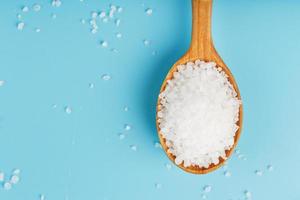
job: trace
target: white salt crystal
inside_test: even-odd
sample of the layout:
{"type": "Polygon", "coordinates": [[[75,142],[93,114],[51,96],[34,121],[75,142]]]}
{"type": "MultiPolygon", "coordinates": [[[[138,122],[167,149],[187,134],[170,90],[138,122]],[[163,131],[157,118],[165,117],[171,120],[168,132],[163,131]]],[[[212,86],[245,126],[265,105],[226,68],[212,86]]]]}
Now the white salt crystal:
{"type": "Polygon", "coordinates": [[[17,14],[17,18],[20,20],[22,17],[22,15],[21,14],[17,14]]]}
{"type": "Polygon", "coordinates": [[[125,134],[121,133],[119,135],[119,139],[122,140],[125,138],[125,134]]]}
{"type": "Polygon", "coordinates": [[[12,174],[17,175],[19,175],[21,172],[21,170],[17,168],[13,170],[12,174]]]}
{"type": "Polygon", "coordinates": [[[116,19],[115,22],[115,24],[118,28],[121,22],[121,20],[120,19],[116,19]]]}
{"type": "Polygon", "coordinates": [[[244,194],[247,199],[251,199],[252,195],[252,193],[250,191],[246,190],[245,189],[244,194]]]}
{"type": "Polygon", "coordinates": [[[164,165],[166,166],[165,167],[169,170],[170,170],[172,166],[168,163],[164,165]]]}
{"type": "Polygon", "coordinates": [[[92,89],[94,88],[94,84],[93,83],[89,83],[89,88],[92,89]]]}
{"type": "Polygon", "coordinates": [[[10,179],[10,183],[15,184],[17,184],[18,183],[20,179],[18,175],[12,175],[10,179]]]}
{"type": "Polygon", "coordinates": [[[118,14],[119,12],[120,14],[123,10],[123,8],[119,6],[120,7],[117,7],[118,14]]]}
{"type": "Polygon", "coordinates": [[[24,6],[22,9],[23,12],[28,12],[29,11],[29,7],[28,6],[24,6]]]}
{"type": "Polygon", "coordinates": [[[212,188],[212,186],[208,185],[207,185],[203,187],[203,191],[206,193],[207,193],[211,192],[212,188]]]}
{"type": "Polygon", "coordinates": [[[231,177],[231,172],[227,171],[225,171],[224,174],[225,177],[231,177]]]}
{"type": "Polygon", "coordinates": [[[102,41],[101,40],[100,45],[105,48],[108,47],[108,42],[106,41],[102,41]]]}
{"type": "Polygon", "coordinates": [[[226,159],[225,151],[231,149],[234,143],[234,136],[239,127],[236,124],[238,120],[239,109],[241,102],[237,97],[237,95],[227,77],[224,71],[218,71],[215,63],[209,62],[197,61],[197,64],[190,62],[184,65],[177,66],[178,71],[173,74],[173,78],[167,82],[166,87],[159,96],[159,101],[161,109],[157,114],[160,132],[165,140],[168,148],[168,152],[176,156],[175,161],[177,165],[182,164],[185,166],[195,165],[207,168],[211,164],[218,164],[221,158],[226,159]]]}
{"type": "Polygon", "coordinates": [[[0,80],[0,87],[4,85],[5,83],[5,81],[4,80],[0,80]]]}
{"type": "Polygon", "coordinates": [[[57,17],[57,15],[56,14],[52,14],[52,19],[56,19],[57,17]]]}
{"type": "Polygon", "coordinates": [[[154,144],[155,148],[162,148],[161,144],[159,142],[155,142],[154,144]]]}
{"type": "Polygon", "coordinates": [[[204,194],[202,194],[201,197],[203,199],[207,199],[207,196],[204,194]]]}
{"type": "Polygon", "coordinates": [[[107,14],[103,11],[102,10],[99,14],[100,19],[104,18],[106,15],[107,14]]]}
{"type": "Polygon", "coordinates": [[[37,12],[41,10],[41,6],[39,4],[35,4],[34,6],[33,4],[33,10],[37,12]]]}
{"type": "Polygon", "coordinates": [[[148,16],[152,15],[153,11],[151,8],[147,8],[145,11],[148,16]]]}
{"type": "Polygon", "coordinates": [[[45,200],[46,199],[45,196],[46,195],[40,194],[40,200],[45,200]]]}
{"type": "Polygon", "coordinates": [[[130,149],[134,151],[137,151],[137,146],[135,145],[130,145],[130,149]]]}
{"type": "Polygon", "coordinates": [[[146,39],[144,39],[143,42],[145,46],[149,46],[150,45],[150,41],[146,39]]]}
{"type": "Polygon", "coordinates": [[[125,113],[126,112],[130,110],[129,109],[126,105],[124,108],[125,113]]]}
{"type": "Polygon", "coordinates": [[[275,168],[271,165],[268,165],[267,168],[268,171],[273,171],[274,169],[275,168]]]}
{"type": "Polygon", "coordinates": [[[54,109],[58,108],[57,107],[57,104],[53,104],[52,107],[54,109]]]}
{"type": "Polygon", "coordinates": [[[23,30],[25,26],[25,23],[23,22],[19,22],[17,25],[17,29],[19,30],[23,30]]]}
{"type": "Polygon", "coordinates": [[[68,106],[65,107],[65,111],[67,114],[71,114],[72,112],[72,108],[68,106]]]}
{"type": "Polygon", "coordinates": [[[107,81],[111,79],[111,76],[107,74],[105,74],[101,76],[101,79],[105,81],[107,81]]]}
{"type": "Polygon", "coordinates": [[[122,36],[122,34],[121,33],[117,33],[116,36],[117,38],[121,38],[122,36]]]}
{"type": "Polygon", "coordinates": [[[38,34],[41,30],[40,28],[36,28],[35,30],[38,34]]]}
{"type": "Polygon", "coordinates": [[[97,33],[97,29],[96,28],[92,28],[91,31],[92,34],[96,34],[97,33]]]}
{"type": "Polygon", "coordinates": [[[85,19],[81,19],[81,23],[84,24],[86,23],[85,19]]]}
{"type": "Polygon", "coordinates": [[[106,17],[105,17],[101,20],[105,23],[109,22],[108,21],[108,18],[106,17]]]}
{"type": "Polygon", "coordinates": [[[0,182],[3,182],[5,177],[5,174],[4,173],[0,171],[0,182]]]}
{"type": "Polygon", "coordinates": [[[258,176],[262,176],[263,174],[264,173],[260,170],[255,170],[255,174],[258,176]]]}
{"type": "Polygon", "coordinates": [[[6,190],[10,190],[12,188],[12,184],[10,182],[6,182],[3,184],[3,188],[6,190]]]}
{"type": "Polygon", "coordinates": [[[93,19],[97,18],[98,14],[97,12],[92,12],[92,14],[91,14],[93,19]]]}
{"type": "Polygon", "coordinates": [[[131,125],[127,124],[124,125],[124,130],[128,131],[131,130],[131,125]]]}
{"type": "Polygon", "coordinates": [[[237,154],[240,154],[240,150],[238,149],[237,148],[234,152],[237,154]]]}
{"type": "Polygon", "coordinates": [[[114,5],[110,5],[110,10],[115,11],[117,11],[117,7],[114,5]]]}
{"type": "Polygon", "coordinates": [[[160,183],[155,183],[155,188],[157,189],[161,189],[162,188],[162,184],[160,183]]]}
{"type": "Polygon", "coordinates": [[[52,3],[51,3],[53,7],[60,7],[62,3],[60,0],[52,0],[52,3]]]}

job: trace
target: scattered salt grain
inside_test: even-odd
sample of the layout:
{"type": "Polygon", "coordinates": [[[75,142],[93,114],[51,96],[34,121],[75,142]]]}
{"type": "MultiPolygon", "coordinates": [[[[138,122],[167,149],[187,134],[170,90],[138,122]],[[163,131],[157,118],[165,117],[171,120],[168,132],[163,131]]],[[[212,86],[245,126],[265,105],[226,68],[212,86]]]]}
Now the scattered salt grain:
{"type": "Polygon", "coordinates": [[[234,152],[237,154],[240,154],[240,150],[238,149],[237,148],[234,152]]]}
{"type": "Polygon", "coordinates": [[[121,13],[123,10],[123,8],[119,6],[117,8],[118,13],[121,13]]]}
{"type": "Polygon", "coordinates": [[[60,0],[52,0],[52,3],[51,3],[53,7],[60,7],[62,3],[60,0]]]}
{"type": "Polygon", "coordinates": [[[162,148],[161,144],[159,142],[155,142],[154,144],[155,148],[162,148]]]}
{"type": "Polygon", "coordinates": [[[108,42],[106,41],[102,41],[101,40],[100,45],[105,48],[108,47],[108,42]]]}
{"type": "Polygon", "coordinates": [[[126,105],[124,108],[125,113],[126,112],[130,110],[129,109],[126,105]]]}
{"type": "Polygon", "coordinates": [[[34,6],[33,4],[33,9],[36,13],[37,12],[41,10],[41,6],[39,4],[35,4],[34,6]]]}
{"type": "Polygon", "coordinates": [[[204,194],[202,194],[201,197],[203,199],[207,199],[207,196],[204,194]]]}
{"type": "Polygon", "coordinates": [[[92,12],[91,16],[92,16],[93,19],[97,18],[98,14],[97,12],[92,12]]]}
{"type": "Polygon", "coordinates": [[[22,17],[22,15],[21,14],[17,14],[17,18],[20,20],[22,17]]]}
{"type": "Polygon", "coordinates": [[[118,53],[119,51],[117,49],[113,48],[110,50],[115,53],[118,53]]]}
{"type": "Polygon", "coordinates": [[[165,167],[169,170],[170,170],[172,166],[168,163],[164,165],[166,166],[165,167]]]}
{"type": "Polygon", "coordinates": [[[45,196],[46,195],[40,194],[40,200],[45,200],[46,199],[45,196]]]}
{"type": "Polygon", "coordinates": [[[106,15],[107,14],[103,11],[101,11],[99,15],[100,19],[104,18],[106,15]]]}
{"type": "Polygon", "coordinates": [[[17,29],[21,31],[22,30],[24,29],[25,25],[25,23],[23,22],[19,22],[17,25],[17,29]]]}
{"type": "Polygon", "coordinates": [[[24,6],[22,9],[23,12],[28,12],[29,11],[29,7],[28,6],[24,6]]]}
{"type": "Polygon", "coordinates": [[[89,88],[92,89],[94,88],[94,84],[93,83],[89,83],[89,88]]]}
{"type": "Polygon", "coordinates": [[[122,36],[122,34],[121,33],[117,33],[116,36],[117,38],[121,38],[122,36]]]}
{"type": "Polygon", "coordinates": [[[10,183],[15,184],[17,184],[20,180],[19,176],[17,175],[12,175],[10,179],[10,183]]]}
{"type": "Polygon", "coordinates": [[[150,45],[150,41],[146,39],[145,40],[144,38],[143,43],[145,46],[149,46],[150,45]]]}
{"type": "Polygon", "coordinates": [[[250,191],[246,190],[245,189],[244,194],[246,198],[247,199],[251,199],[252,195],[252,193],[250,191]]]}
{"type": "Polygon", "coordinates": [[[17,168],[13,170],[12,174],[17,175],[19,175],[21,172],[21,170],[17,168]]]}
{"type": "Polygon", "coordinates": [[[41,30],[40,28],[36,28],[35,30],[38,34],[41,30]]]}
{"type": "Polygon", "coordinates": [[[124,125],[124,130],[128,131],[131,130],[131,125],[127,124],[124,125]]]}
{"type": "Polygon", "coordinates": [[[239,108],[241,103],[233,87],[229,81],[224,71],[218,72],[215,62],[205,62],[198,60],[195,62],[190,62],[184,65],[177,66],[177,72],[174,72],[172,79],[168,81],[164,90],[159,96],[160,111],[156,113],[159,121],[159,128],[163,138],[165,138],[167,147],[169,152],[176,157],[174,162],[178,165],[183,164],[185,167],[195,165],[206,168],[211,164],[219,164],[220,158],[227,159],[225,151],[231,149],[234,143],[234,137],[236,132],[239,128],[236,124],[239,118],[239,108]]]}
{"type": "Polygon", "coordinates": [[[53,104],[52,107],[54,109],[58,108],[57,107],[57,104],[53,104]]]}
{"type": "Polygon", "coordinates": [[[91,31],[92,34],[96,34],[97,33],[97,29],[96,28],[92,28],[91,31]]]}
{"type": "Polygon", "coordinates": [[[162,188],[162,184],[158,183],[155,183],[155,188],[157,189],[161,189],[162,188]]]}
{"type": "Polygon", "coordinates": [[[105,23],[109,22],[108,21],[108,18],[106,17],[105,17],[101,20],[105,23]]]}
{"type": "Polygon", "coordinates": [[[231,172],[227,171],[225,171],[224,174],[225,177],[231,177],[231,172]]]}
{"type": "Polygon", "coordinates": [[[67,114],[71,114],[72,112],[72,108],[68,106],[65,107],[65,111],[67,114]]]}
{"type": "Polygon", "coordinates": [[[212,188],[212,186],[208,185],[207,185],[203,187],[203,191],[206,193],[207,193],[211,192],[212,188]]]}
{"type": "Polygon", "coordinates": [[[85,19],[82,19],[80,20],[81,24],[85,24],[86,23],[85,19]]]}
{"type": "Polygon", "coordinates": [[[267,168],[268,171],[273,171],[274,169],[275,168],[271,165],[268,165],[267,168]]]}
{"type": "Polygon", "coordinates": [[[0,182],[3,182],[5,177],[5,174],[4,173],[0,171],[0,182]]]}
{"type": "Polygon", "coordinates": [[[4,80],[0,80],[0,87],[4,85],[5,83],[5,81],[4,80]]]}
{"type": "Polygon", "coordinates": [[[3,188],[6,190],[10,190],[12,188],[12,184],[10,182],[6,182],[3,184],[3,188]]]}
{"type": "Polygon", "coordinates": [[[118,28],[120,26],[121,20],[120,19],[116,19],[115,22],[115,24],[118,28]]]}
{"type": "Polygon", "coordinates": [[[122,140],[125,138],[125,134],[121,133],[119,135],[119,139],[122,140]]]}
{"type": "Polygon", "coordinates": [[[130,149],[134,151],[137,151],[137,146],[135,145],[130,145],[130,149]]]}
{"type": "Polygon", "coordinates": [[[52,14],[51,18],[52,16],[52,19],[56,19],[57,17],[57,15],[56,14],[52,14]]]}
{"type": "Polygon", "coordinates": [[[111,76],[107,74],[105,74],[101,76],[101,79],[105,81],[107,81],[111,79],[111,76]]]}
{"type": "Polygon", "coordinates": [[[147,8],[145,11],[148,16],[152,15],[153,11],[151,8],[147,8]]]}
{"type": "Polygon", "coordinates": [[[260,170],[255,170],[255,174],[258,176],[262,176],[263,174],[264,173],[260,170]]]}

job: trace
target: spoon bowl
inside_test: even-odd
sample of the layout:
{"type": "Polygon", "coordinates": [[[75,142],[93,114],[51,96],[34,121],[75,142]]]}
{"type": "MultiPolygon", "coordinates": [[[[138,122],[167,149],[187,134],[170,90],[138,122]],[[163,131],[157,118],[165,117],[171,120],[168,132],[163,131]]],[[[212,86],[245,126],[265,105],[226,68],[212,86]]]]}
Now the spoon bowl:
{"type": "MultiPolygon", "coordinates": [[[[211,22],[212,4],[212,0],[192,0],[193,17],[192,38],[191,44],[189,49],[184,56],[179,59],[172,67],[168,73],[163,83],[161,88],[160,93],[164,91],[167,84],[167,81],[172,79],[174,74],[177,70],[177,65],[185,64],[189,62],[193,62],[199,59],[200,60],[207,62],[211,61],[216,63],[218,67],[221,67],[228,77],[229,81],[232,85],[237,94],[237,98],[241,100],[240,92],[232,74],[229,69],[225,64],[215,49],[213,43],[211,35],[211,22]]],[[[176,165],[187,172],[197,174],[205,174],[213,171],[217,169],[223,165],[225,161],[223,158],[219,158],[219,164],[212,164],[207,168],[196,166],[183,167],[184,164],[176,165]]],[[[237,123],[236,123],[239,128],[236,132],[234,138],[234,144],[230,149],[225,151],[226,155],[226,158],[230,157],[233,151],[236,146],[240,136],[242,127],[242,122],[243,112],[242,105],[240,105],[239,110],[239,119],[237,123]]],[[[175,164],[175,156],[168,152],[168,148],[166,144],[166,141],[163,137],[161,131],[159,127],[158,117],[156,114],[156,125],[158,132],[159,139],[163,149],[171,161],[175,164]]],[[[158,99],[157,106],[157,114],[161,109],[160,102],[158,99]]]]}

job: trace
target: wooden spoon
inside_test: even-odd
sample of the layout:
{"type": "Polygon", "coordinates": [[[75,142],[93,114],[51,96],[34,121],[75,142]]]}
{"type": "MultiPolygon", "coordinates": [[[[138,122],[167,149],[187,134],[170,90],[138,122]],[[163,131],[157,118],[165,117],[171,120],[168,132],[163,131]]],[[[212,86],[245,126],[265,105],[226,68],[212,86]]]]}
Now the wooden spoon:
{"type": "MultiPolygon", "coordinates": [[[[190,61],[194,61],[198,59],[208,62],[208,61],[212,61],[216,63],[218,67],[221,67],[224,72],[228,75],[228,79],[234,88],[237,93],[238,99],[241,99],[240,93],[237,86],[233,76],[230,71],[221,58],[218,54],[214,47],[211,34],[211,22],[212,4],[212,0],[192,0],[193,19],[192,24],[192,39],[191,44],[189,49],[184,56],[175,63],[168,73],[162,85],[160,92],[164,91],[168,80],[172,79],[173,73],[177,71],[177,66],[181,64],[185,64],[190,61]]],[[[212,164],[207,168],[196,166],[184,167],[183,164],[177,165],[182,169],[188,172],[196,174],[205,174],[211,172],[215,170],[224,164],[225,160],[220,157],[220,162],[216,165],[212,164]]],[[[239,139],[242,127],[242,104],[239,109],[239,119],[237,123],[239,127],[235,135],[233,147],[229,150],[226,151],[226,156],[227,158],[232,154],[233,150],[237,144],[238,139],[239,139]]],[[[166,146],[166,142],[161,133],[159,126],[158,118],[156,114],[156,124],[161,145],[169,158],[175,165],[175,156],[168,152],[168,147],[166,146]]],[[[161,110],[159,101],[158,99],[157,108],[157,112],[161,110]]]]}

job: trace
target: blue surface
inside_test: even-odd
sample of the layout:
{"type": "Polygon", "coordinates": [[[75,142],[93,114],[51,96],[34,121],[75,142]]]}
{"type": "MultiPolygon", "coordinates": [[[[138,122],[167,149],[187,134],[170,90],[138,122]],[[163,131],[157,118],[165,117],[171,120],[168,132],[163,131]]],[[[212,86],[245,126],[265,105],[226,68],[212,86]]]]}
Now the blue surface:
{"type": "Polygon", "coordinates": [[[201,199],[202,189],[204,185],[212,185],[212,191],[206,195],[208,199],[244,199],[243,190],[249,190],[255,199],[287,199],[292,200],[300,198],[299,181],[300,156],[299,133],[300,39],[300,1],[292,0],[254,0],[250,1],[230,0],[215,0],[213,14],[213,36],[216,47],[236,78],[241,91],[244,105],[244,126],[239,148],[247,160],[239,159],[236,154],[228,161],[228,170],[233,174],[229,179],[224,176],[224,169],[220,169],[210,174],[199,176],[186,173],[174,166],[168,171],[165,164],[170,162],[162,150],[154,147],[154,142],[158,140],[154,123],[156,99],[160,85],[169,68],[188,49],[190,38],[191,22],[191,6],[189,0],[132,0],[128,1],[114,0],[110,1],[84,0],[85,2],[64,0],[61,7],[53,8],[49,1],[32,0],[16,1],[0,2],[0,80],[6,81],[0,89],[0,139],[1,143],[0,170],[9,175],[14,167],[22,169],[21,182],[8,191],[0,189],[0,200],[30,200],[39,199],[39,194],[45,194],[47,200],[80,200],[87,199],[112,200],[129,199],[133,200],[174,199],[201,199]],[[91,11],[107,9],[110,3],[122,6],[125,10],[118,16],[122,21],[117,29],[113,23],[101,24],[99,33],[92,35],[88,23],[91,11]],[[43,6],[40,12],[22,13],[19,9],[24,5],[31,6],[35,3],[39,3],[43,6]],[[16,29],[17,13],[21,13],[27,27],[22,32],[16,29]],[[109,41],[109,48],[101,48],[98,43],[103,39],[109,41]],[[101,74],[110,74],[113,78],[109,81],[101,80],[101,74]],[[153,8],[153,16],[147,16],[143,10],[149,7],[153,8]],[[132,124],[132,130],[124,132],[124,124],[132,124]],[[73,112],[67,115],[64,110],[65,106],[72,107],[73,112]],[[150,40],[152,45],[145,47],[143,43],[144,38],[150,40]],[[265,168],[269,164],[274,165],[274,171],[270,172],[265,168]],[[124,36],[119,40],[115,36],[115,32],[121,32],[124,36]],[[259,169],[263,171],[263,176],[258,176],[253,172],[259,169]],[[118,133],[126,133],[125,139],[120,141],[118,133]],[[79,22],[81,18],[88,20],[85,26],[79,22]],[[137,151],[132,151],[129,145],[137,145],[137,151]],[[161,190],[155,187],[155,183],[161,183],[161,190]],[[42,28],[40,33],[34,32],[36,27],[42,28]],[[111,52],[110,48],[118,49],[118,53],[111,52]],[[95,87],[89,89],[89,83],[94,83],[95,87]],[[124,112],[124,106],[128,106],[130,111],[124,112]],[[51,18],[52,13],[57,15],[56,19],[51,18]]]}

